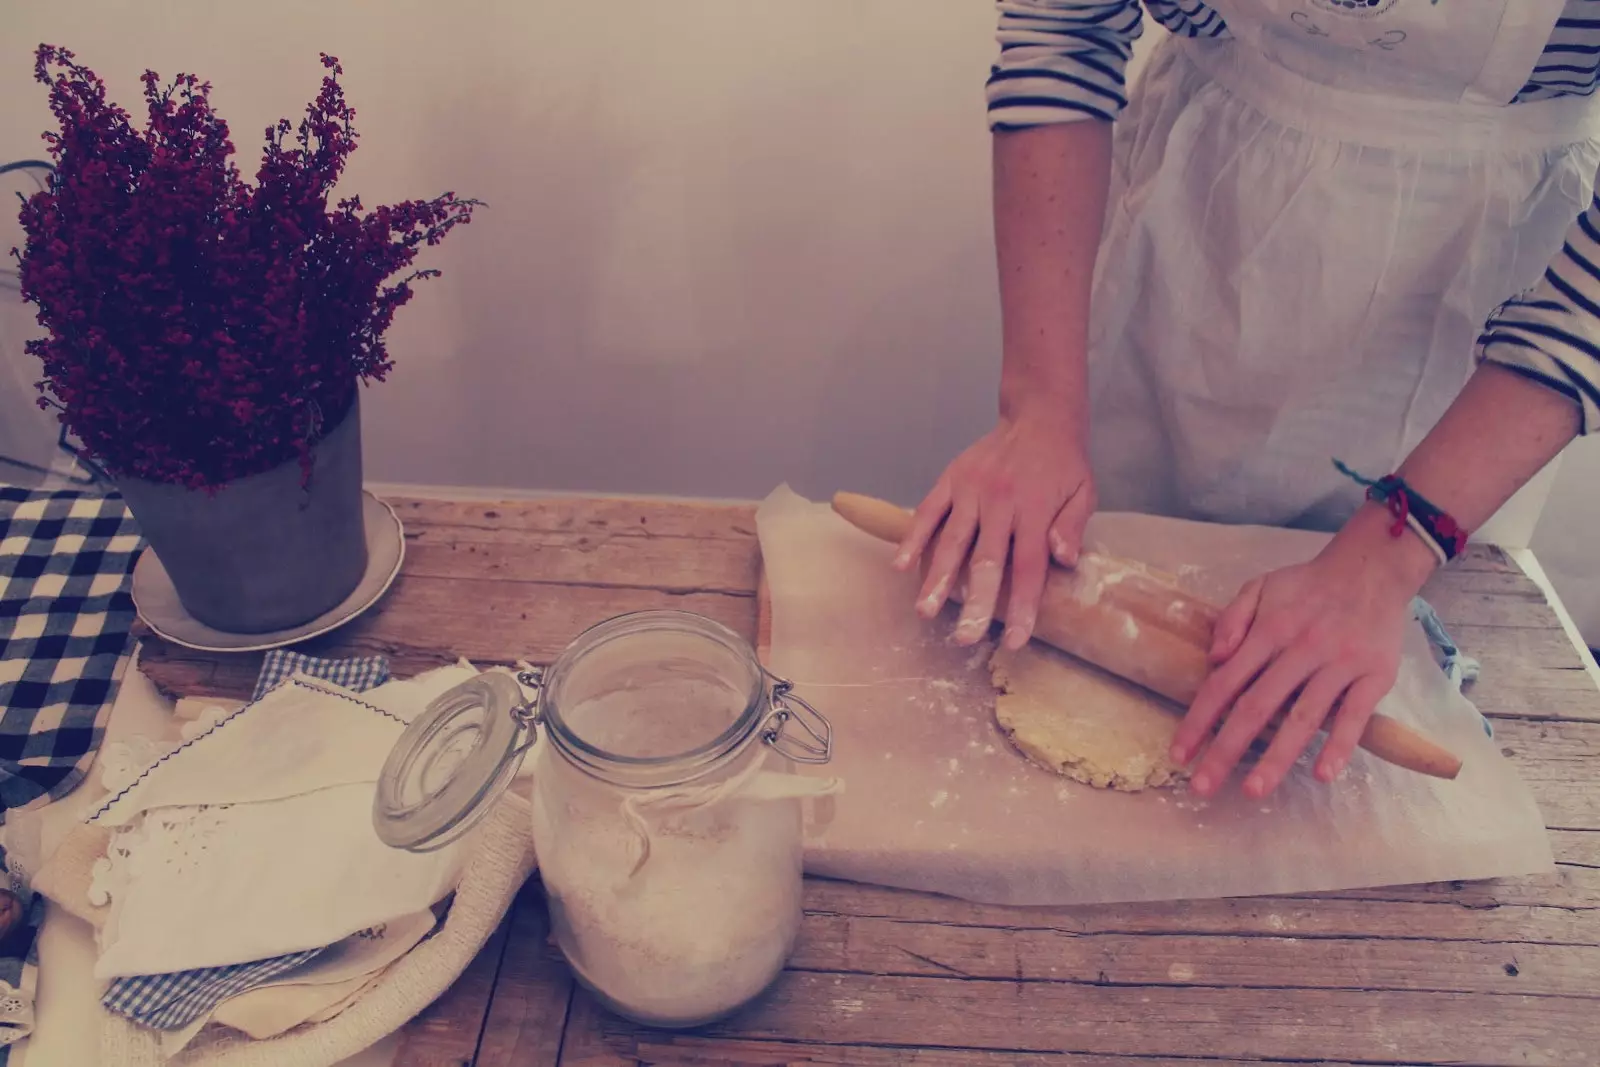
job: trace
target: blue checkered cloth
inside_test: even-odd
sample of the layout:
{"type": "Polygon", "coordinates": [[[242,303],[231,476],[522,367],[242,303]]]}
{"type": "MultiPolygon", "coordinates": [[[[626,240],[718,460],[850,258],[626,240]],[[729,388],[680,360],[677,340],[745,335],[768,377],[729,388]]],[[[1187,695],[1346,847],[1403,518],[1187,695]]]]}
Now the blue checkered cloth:
{"type": "Polygon", "coordinates": [[[130,593],[132,569],[142,545],[137,528],[119,496],[70,491],[34,491],[0,483],[0,822],[7,810],[45,803],[73,791],[88,771],[100,743],[105,722],[130,656],[135,609],[130,593]]]}
{"type": "Polygon", "coordinates": [[[250,963],[160,975],[126,978],[114,980],[101,1002],[107,1010],[158,1031],[181,1029],[207,1015],[220,1003],[289,973],[320,955],[325,949],[318,948],[250,963]]]}
{"type": "Polygon", "coordinates": [[[385,683],[391,678],[387,657],[380,656],[337,659],[322,659],[278,648],[267,653],[252,696],[257,701],[298,672],[333,683],[354,692],[361,692],[385,683]]]}
{"type": "MultiPolygon", "coordinates": [[[[279,978],[313,959],[324,950],[319,948],[252,962],[159,975],[128,977],[112,980],[101,1001],[103,1008],[145,1026],[160,1030],[178,1030],[209,1014],[219,1003],[279,978]]],[[[375,688],[391,679],[388,659],[381,656],[340,659],[321,659],[286,650],[273,650],[266,655],[251,701],[257,701],[297,673],[330,681],[356,693],[375,688]]]]}

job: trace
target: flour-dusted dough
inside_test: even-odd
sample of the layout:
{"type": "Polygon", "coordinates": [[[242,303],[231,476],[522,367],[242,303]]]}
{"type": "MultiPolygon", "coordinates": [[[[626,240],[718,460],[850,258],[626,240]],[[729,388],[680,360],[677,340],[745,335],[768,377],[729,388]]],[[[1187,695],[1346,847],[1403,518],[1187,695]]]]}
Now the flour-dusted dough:
{"type": "Polygon", "coordinates": [[[1185,776],[1185,771],[1169,759],[1168,750],[1182,711],[1163,699],[1066,654],[1033,643],[1020,651],[998,650],[991,661],[992,680],[999,691],[995,715],[1000,728],[1026,757],[1044,768],[1096,787],[1132,791],[1173,784],[1185,776]]]}

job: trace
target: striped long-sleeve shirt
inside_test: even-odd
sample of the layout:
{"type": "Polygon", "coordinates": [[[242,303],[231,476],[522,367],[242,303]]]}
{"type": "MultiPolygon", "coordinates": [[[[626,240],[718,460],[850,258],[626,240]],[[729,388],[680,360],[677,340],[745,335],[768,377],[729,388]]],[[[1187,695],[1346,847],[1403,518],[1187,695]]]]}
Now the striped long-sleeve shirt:
{"type": "MultiPolygon", "coordinates": [[[[1003,130],[1089,119],[1114,120],[1126,105],[1125,71],[1146,12],[1171,33],[1189,37],[1227,37],[1227,22],[1200,0],[998,0],[1000,53],[987,83],[990,127],[1003,130]]],[[[1580,405],[1583,433],[1600,432],[1600,200],[1599,196],[1569,230],[1566,242],[1535,289],[1509,300],[1494,312],[1479,339],[1478,355],[1559,391],[1580,405]]],[[[1569,0],[1528,80],[1510,104],[1561,96],[1592,95],[1600,85],[1600,0],[1569,0]]]]}

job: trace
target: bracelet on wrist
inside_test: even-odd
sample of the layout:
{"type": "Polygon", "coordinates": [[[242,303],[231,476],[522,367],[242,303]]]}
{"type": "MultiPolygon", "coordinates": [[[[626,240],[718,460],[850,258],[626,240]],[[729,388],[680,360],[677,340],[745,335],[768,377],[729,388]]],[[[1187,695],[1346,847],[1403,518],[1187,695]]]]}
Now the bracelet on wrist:
{"type": "Polygon", "coordinates": [[[1391,536],[1398,538],[1408,529],[1415,533],[1434,554],[1441,566],[1458,557],[1465,549],[1468,542],[1468,533],[1454,518],[1416,491],[1396,473],[1373,480],[1365,477],[1335,458],[1334,465],[1343,474],[1366,488],[1367,498],[1384,506],[1394,518],[1390,530],[1391,536]]]}

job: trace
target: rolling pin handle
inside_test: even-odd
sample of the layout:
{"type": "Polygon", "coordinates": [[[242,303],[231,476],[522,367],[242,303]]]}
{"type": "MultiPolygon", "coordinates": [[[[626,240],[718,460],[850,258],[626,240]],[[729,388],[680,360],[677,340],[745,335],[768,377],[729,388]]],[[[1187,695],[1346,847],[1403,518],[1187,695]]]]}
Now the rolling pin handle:
{"type": "Polygon", "coordinates": [[[869,535],[884,541],[899,542],[909,533],[913,524],[913,513],[886,501],[855,493],[841,492],[834,495],[832,502],[832,509],[851,524],[869,535]]]}

